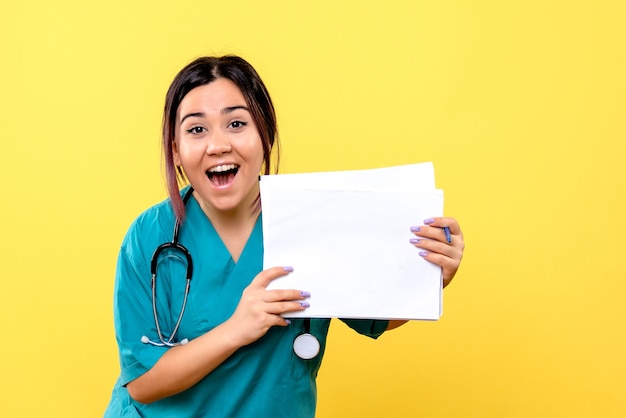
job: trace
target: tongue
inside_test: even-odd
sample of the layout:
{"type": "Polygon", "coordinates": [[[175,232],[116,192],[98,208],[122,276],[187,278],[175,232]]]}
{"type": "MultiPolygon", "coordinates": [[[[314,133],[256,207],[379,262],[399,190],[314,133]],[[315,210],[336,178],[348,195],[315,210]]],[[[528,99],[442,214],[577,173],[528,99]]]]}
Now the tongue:
{"type": "Polygon", "coordinates": [[[232,182],[235,176],[235,173],[231,172],[225,172],[223,173],[215,173],[211,176],[210,177],[211,182],[219,186],[222,186],[232,182]]]}

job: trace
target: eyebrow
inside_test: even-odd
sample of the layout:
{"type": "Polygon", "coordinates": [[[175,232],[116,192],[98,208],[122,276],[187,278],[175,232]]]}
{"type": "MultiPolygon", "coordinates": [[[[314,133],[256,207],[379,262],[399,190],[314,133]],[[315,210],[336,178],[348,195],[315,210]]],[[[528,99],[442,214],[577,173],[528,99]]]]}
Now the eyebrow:
{"type": "Polygon", "coordinates": [[[186,115],[181,119],[180,123],[184,122],[187,118],[194,117],[204,117],[205,115],[205,114],[201,112],[197,112],[195,113],[191,113],[186,115]]]}
{"type": "Polygon", "coordinates": [[[249,110],[247,106],[241,105],[237,105],[235,106],[227,107],[221,110],[220,114],[227,114],[239,109],[241,109],[249,112],[249,110]]]}
{"type": "MultiPolygon", "coordinates": [[[[241,105],[234,105],[236,106],[231,106],[221,109],[220,113],[223,115],[234,112],[236,110],[237,110],[241,109],[249,112],[249,110],[247,106],[241,105]]],[[[194,113],[190,113],[186,115],[181,119],[180,123],[182,124],[187,118],[194,117],[206,117],[205,113],[201,112],[196,112],[194,113]]]]}

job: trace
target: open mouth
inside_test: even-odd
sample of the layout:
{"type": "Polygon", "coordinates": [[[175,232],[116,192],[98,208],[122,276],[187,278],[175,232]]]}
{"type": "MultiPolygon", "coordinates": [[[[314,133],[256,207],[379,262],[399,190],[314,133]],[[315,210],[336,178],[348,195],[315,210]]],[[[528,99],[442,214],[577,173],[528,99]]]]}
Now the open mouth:
{"type": "Polygon", "coordinates": [[[227,184],[233,181],[239,169],[239,166],[235,164],[226,164],[213,167],[205,172],[209,180],[214,184],[218,186],[222,186],[227,184]]]}

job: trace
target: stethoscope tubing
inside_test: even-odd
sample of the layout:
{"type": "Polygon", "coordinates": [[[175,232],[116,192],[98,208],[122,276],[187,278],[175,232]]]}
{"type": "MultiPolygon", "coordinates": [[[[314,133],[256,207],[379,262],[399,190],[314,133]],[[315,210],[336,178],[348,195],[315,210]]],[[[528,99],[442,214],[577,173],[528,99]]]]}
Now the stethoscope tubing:
{"type": "MultiPolygon", "coordinates": [[[[193,264],[191,255],[185,246],[179,243],[179,238],[180,222],[176,218],[173,234],[172,241],[159,245],[153,253],[150,265],[151,273],[151,285],[152,307],[155,324],[157,332],[160,342],[152,341],[146,336],[141,337],[142,342],[158,346],[163,346],[172,347],[187,343],[188,339],[184,339],[179,342],[173,342],[177,333],[183,317],[187,303],[193,271],[193,264]],[[156,283],[158,259],[160,254],[164,251],[170,249],[177,250],[185,256],[187,262],[186,279],[186,285],[181,308],[177,321],[172,332],[168,338],[163,335],[158,318],[157,307],[156,283]]],[[[318,339],[310,333],[311,322],[311,318],[304,318],[304,332],[296,337],[293,343],[293,350],[296,355],[302,359],[307,360],[311,359],[317,356],[320,350],[320,344],[318,339]]],[[[193,188],[189,187],[183,198],[183,204],[186,204],[193,192],[193,188]]]]}
{"type": "MultiPolygon", "coordinates": [[[[171,347],[185,343],[189,340],[185,339],[180,342],[173,342],[183,317],[187,302],[190,289],[190,285],[193,274],[193,264],[191,255],[185,246],[179,243],[179,238],[180,222],[176,218],[173,234],[172,241],[159,245],[153,253],[150,265],[151,271],[151,281],[152,307],[155,324],[160,343],[151,341],[146,336],[142,337],[142,342],[148,343],[158,346],[166,346],[171,347]],[[185,291],[181,308],[176,324],[172,332],[168,338],[163,336],[158,318],[156,299],[156,287],[157,267],[159,255],[164,251],[170,249],[177,250],[185,256],[187,262],[185,291]]],[[[186,204],[193,192],[193,188],[190,187],[183,198],[183,203],[186,204]]]]}

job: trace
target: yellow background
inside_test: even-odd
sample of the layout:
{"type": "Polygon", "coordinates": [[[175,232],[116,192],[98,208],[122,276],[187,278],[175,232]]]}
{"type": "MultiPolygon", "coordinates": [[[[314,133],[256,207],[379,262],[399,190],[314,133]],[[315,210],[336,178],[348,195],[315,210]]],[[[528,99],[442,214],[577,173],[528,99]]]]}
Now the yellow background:
{"type": "Polygon", "coordinates": [[[410,324],[373,342],[352,333],[340,322],[331,327],[328,352],[320,374],[318,417],[626,417],[626,269],[625,265],[626,163],[626,8],[622,1],[345,1],[212,2],[208,1],[4,1],[0,7],[0,118],[2,202],[0,325],[1,334],[0,416],[101,417],[119,370],[112,323],[112,289],[116,255],[125,230],[136,214],[165,197],[160,161],[159,134],[164,92],[177,71],[192,59],[203,54],[239,53],[259,70],[275,99],[284,149],[282,173],[368,168],[433,160],[439,187],[446,192],[446,213],[460,220],[468,247],[458,276],[445,293],[445,314],[439,322],[410,324]]]}

